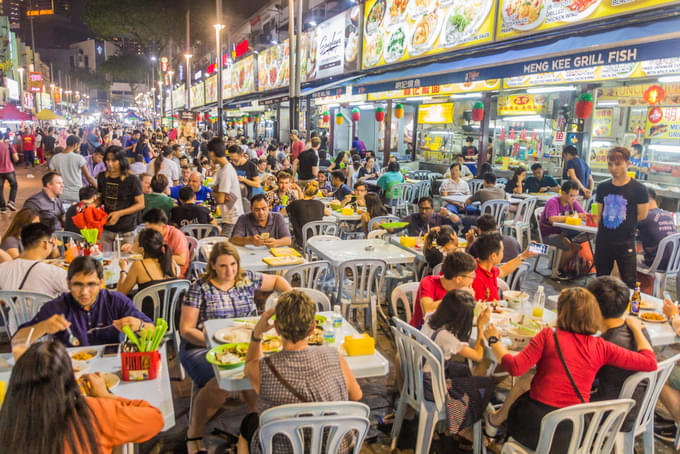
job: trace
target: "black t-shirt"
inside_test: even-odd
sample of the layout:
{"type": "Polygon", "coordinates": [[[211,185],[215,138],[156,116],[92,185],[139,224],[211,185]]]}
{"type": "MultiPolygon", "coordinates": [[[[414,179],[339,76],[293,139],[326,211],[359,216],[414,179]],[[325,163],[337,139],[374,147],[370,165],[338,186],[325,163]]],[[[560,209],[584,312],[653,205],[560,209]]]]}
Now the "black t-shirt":
{"type": "Polygon", "coordinates": [[[648,193],[645,186],[633,179],[623,186],[614,186],[611,179],[598,184],[596,198],[597,203],[603,204],[603,208],[600,213],[600,219],[597,236],[597,242],[605,242],[609,244],[629,244],[634,241],[637,224],[637,205],[648,203],[648,193]]]}
{"type": "Polygon", "coordinates": [[[276,158],[277,157],[268,154],[266,159],[267,161],[268,166],[273,170],[276,170],[278,166],[278,162],[276,158]]]}
{"type": "Polygon", "coordinates": [[[298,178],[302,180],[311,180],[315,178],[311,169],[318,166],[318,157],[313,149],[309,149],[302,152],[298,157],[299,162],[298,171],[298,178]]]}
{"type": "MultiPolygon", "coordinates": [[[[98,191],[100,192],[105,211],[108,213],[128,208],[134,204],[136,196],[142,195],[142,190],[140,180],[134,175],[128,174],[123,181],[120,177],[116,178],[106,177],[106,172],[101,172],[97,177],[98,191]]],[[[138,213],[133,213],[119,218],[118,222],[114,226],[106,225],[104,229],[114,232],[121,233],[132,232],[135,228],[137,223],[138,213]]]]}
{"type": "Polygon", "coordinates": [[[55,147],[56,139],[52,136],[48,135],[44,135],[42,140],[43,146],[45,152],[52,152],[54,149],[54,145],[55,147]]]}
{"type": "Polygon", "coordinates": [[[378,174],[376,169],[375,168],[375,167],[370,170],[371,171],[368,170],[363,166],[359,169],[358,174],[358,178],[362,178],[366,176],[370,176],[376,179],[378,178],[378,174]]]}
{"type": "MultiPolygon", "coordinates": [[[[249,160],[244,163],[244,164],[236,166],[235,164],[234,168],[238,176],[242,176],[250,180],[254,178],[259,176],[259,173],[256,164],[249,160]]],[[[252,187],[249,186],[243,183],[240,184],[247,188],[247,196],[249,200],[252,195],[252,187]]]]}
{"type": "Polygon", "coordinates": [[[288,205],[286,209],[291,224],[294,232],[296,245],[302,247],[302,227],[309,222],[322,220],[324,215],[324,203],[318,200],[295,200],[288,205]]]}
{"type": "Polygon", "coordinates": [[[211,220],[211,215],[209,209],[205,207],[191,203],[187,203],[173,208],[171,209],[169,222],[177,227],[181,227],[192,224],[209,224],[211,220]]]}
{"type": "Polygon", "coordinates": [[[78,204],[74,203],[66,210],[65,217],[64,230],[80,234],[81,229],[77,227],[74,223],[72,219],[77,213],[77,208],[78,204]]]}
{"type": "Polygon", "coordinates": [[[478,154],[478,149],[474,146],[469,146],[465,145],[467,146],[463,146],[462,151],[463,156],[470,157],[478,154]]]}

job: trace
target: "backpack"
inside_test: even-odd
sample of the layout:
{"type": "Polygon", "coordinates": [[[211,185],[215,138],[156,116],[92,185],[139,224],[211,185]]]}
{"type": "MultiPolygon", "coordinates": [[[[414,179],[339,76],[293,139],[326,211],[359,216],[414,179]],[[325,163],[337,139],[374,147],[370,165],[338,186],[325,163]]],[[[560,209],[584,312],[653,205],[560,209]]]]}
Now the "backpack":
{"type": "Polygon", "coordinates": [[[564,265],[564,272],[577,276],[585,276],[595,272],[593,252],[589,241],[584,242],[579,244],[582,246],[577,255],[564,265]]]}

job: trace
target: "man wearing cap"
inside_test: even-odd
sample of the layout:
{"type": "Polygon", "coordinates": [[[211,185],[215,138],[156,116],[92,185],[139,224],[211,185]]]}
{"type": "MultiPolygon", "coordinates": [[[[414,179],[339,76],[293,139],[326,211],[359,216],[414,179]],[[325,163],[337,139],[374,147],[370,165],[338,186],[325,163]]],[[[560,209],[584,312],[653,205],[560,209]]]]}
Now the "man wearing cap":
{"type": "Polygon", "coordinates": [[[295,161],[300,153],[304,150],[304,143],[299,139],[299,135],[298,130],[290,130],[291,152],[292,157],[290,161],[295,161]]]}

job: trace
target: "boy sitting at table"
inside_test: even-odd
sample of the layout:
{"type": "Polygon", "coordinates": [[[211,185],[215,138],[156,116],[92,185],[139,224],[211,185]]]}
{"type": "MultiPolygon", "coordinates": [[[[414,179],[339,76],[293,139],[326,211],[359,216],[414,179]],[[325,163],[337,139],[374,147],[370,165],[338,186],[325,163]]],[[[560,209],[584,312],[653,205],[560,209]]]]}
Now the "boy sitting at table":
{"type": "Polygon", "coordinates": [[[499,266],[503,257],[503,243],[501,235],[496,232],[491,233],[486,233],[477,238],[469,249],[469,253],[477,259],[476,276],[472,285],[475,295],[477,301],[494,301],[501,300],[499,299],[497,278],[504,278],[515,271],[523,261],[535,255],[527,249],[519,255],[506,263],[499,266]]]}
{"type": "Polygon", "coordinates": [[[345,175],[342,170],[335,170],[331,172],[331,181],[333,188],[333,197],[337,200],[342,201],[353,192],[345,183],[346,179],[345,175]]]}

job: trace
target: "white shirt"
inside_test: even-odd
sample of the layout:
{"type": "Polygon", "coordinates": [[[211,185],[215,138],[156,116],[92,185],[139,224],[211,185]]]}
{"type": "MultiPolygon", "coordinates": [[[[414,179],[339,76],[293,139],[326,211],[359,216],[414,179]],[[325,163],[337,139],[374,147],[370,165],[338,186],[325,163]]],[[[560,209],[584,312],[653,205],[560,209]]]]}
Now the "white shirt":
{"type": "MultiPolygon", "coordinates": [[[[463,342],[456,338],[455,335],[444,328],[439,331],[434,341],[441,349],[445,358],[449,358],[453,355],[459,354],[464,346],[468,346],[468,342],[463,342]]],[[[421,328],[422,333],[430,339],[434,333],[434,330],[429,326],[430,313],[425,318],[424,322],[421,328]]]]}
{"type": "MultiPolygon", "coordinates": [[[[55,297],[64,292],[68,292],[67,281],[67,271],[57,266],[41,262],[38,262],[30,271],[21,290],[36,292],[47,294],[55,297]]],[[[12,261],[0,264],[0,290],[18,290],[21,283],[29,269],[37,261],[18,258],[12,261]]]]}
{"type": "MultiPolygon", "coordinates": [[[[461,177],[465,178],[472,177],[473,177],[473,175],[469,168],[464,164],[463,164],[459,167],[461,167],[461,177]]],[[[450,170],[447,170],[446,174],[446,178],[450,178],[450,170]]]]}
{"type": "Polygon", "coordinates": [[[459,180],[457,184],[452,178],[448,178],[441,184],[439,191],[443,196],[446,192],[446,195],[459,194],[467,195],[470,194],[470,189],[468,183],[461,178],[459,180]]]}
{"type": "MultiPolygon", "coordinates": [[[[168,178],[170,186],[174,185],[174,181],[179,181],[181,173],[179,166],[170,159],[164,158],[161,163],[159,173],[164,174],[168,178]]],[[[155,163],[156,157],[149,162],[147,166],[147,172],[154,176],[155,163]]]]}
{"type": "Polygon", "coordinates": [[[241,191],[237,173],[231,164],[228,161],[224,167],[220,167],[215,176],[215,182],[213,190],[217,192],[230,195],[232,202],[227,202],[221,206],[223,221],[229,224],[235,224],[239,216],[243,215],[244,213],[241,197],[241,191]]]}

